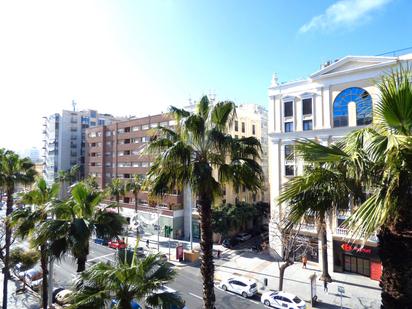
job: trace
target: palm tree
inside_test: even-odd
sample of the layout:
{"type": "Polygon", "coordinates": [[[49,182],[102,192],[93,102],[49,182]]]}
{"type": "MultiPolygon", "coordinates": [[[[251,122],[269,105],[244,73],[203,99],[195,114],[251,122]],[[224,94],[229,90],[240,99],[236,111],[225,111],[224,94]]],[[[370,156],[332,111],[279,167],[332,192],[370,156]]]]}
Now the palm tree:
{"type": "Polygon", "coordinates": [[[412,179],[412,86],[410,82],[412,75],[410,69],[402,68],[384,77],[379,84],[380,96],[374,108],[374,118],[372,126],[352,132],[347,136],[336,146],[325,147],[315,143],[306,142],[304,146],[306,150],[306,159],[315,162],[331,162],[341,165],[345,165],[355,181],[361,184],[365,199],[360,202],[356,210],[346,222],[346,226],[351,230],[353,237],[367,237],[378,231],[378,242],[379,254],[383,268],[380,284],[382,288],[382,308],[412,308],[411,285],[412,287],[412,193],[411,189],[412,179]]]}
{"type": "Polygon", "coordinates": [[[56,218],[47,221],[39,226],[39,235],[36,243],[40,244],[50,239],[50,249],[53,255],[57,257],[61,257],[69,251],[77,261],[77,272],[84,271],[89,251],[89,243],[91,235],[95,231],[99,237],[107,237],[111,238],[116,237],[121,233],[123,224],[126,222],[124,218],[118,214],[110,211],[111,206],[103,207],[99,205],[103,196],[102,192],[93,189],[83,182],[79,182],[73,186],[69,200],[63,203],[52,206],[52,213],[56,218]]]}
{"type": "MultiPolygon", "coordinates": [[[[336,166],[330,168],[326,165],[320,166],[307,166],[303,175],[297,176],[285,184],[282,192],[278,199],[279,203],[289,203],[289,213],[287,219],[290,224],[296,225],[302,222],[305,217],[314,217],[317,223],[318,234],[321,240],[322,260],[322,274],[320,279],[328,282],[332,282],[328,269],[327,239],[326,220],[327,215],[333,211],[339,209],[347,209],[349,190],[347,186],[346,177],[336,166]]],[[[289,229],[289,226],[285,226],[285,231],[289,229]]]]}
{"type": "Polygon", "coordinates": [[[78,180],[80,169],[80,165],[76,164],[69,169],[65,171],[63,170],[58,171],[58,174],[56,178],[56,181],[60,183],[60,192],[59,196],[60,200],[62,200],[67,197],[67,192],[68,190],[67,185],[72,185],[74,181],[78,180]]]}
{"type": "Polygon", "coordinates": [[[182,189],[189,184],[196,197],[200,215],[201,227],[201,271],[203,278],[203,292],[204,308],[212,309],[215,303],[214,286],[214,268],[212,250],[213,243],[211,217],[213,202],[222,196],[223,186],[227,183],[234,184],[235,189],[241,185],[250,190],[255,191],[261,188],[263,176],[262,169],[256,160],[260,157],[261,146],[258,140],[252,137],[236,139],[226,133],[235,115],[235,103],[227,101],[212,106],[205,95],[196,106],[196,112],[192,113],[172,106],[169,110],[174,116],[178,123],[175,130],[162,127],[158,129],[156,134],[148,144],[146,150],[149,155],[154,155],[156,158],[148,173],[147,177],[152,189],[151,194],[158,196],[177,188],[182,189]],[[215,177],[213,171],[217,171],[215,177]]]}
{"type": "Polygon", "coordinates": [[[126,191],[125,182],[118,178],[116,178],[112,180],[112,181],[107,187],[107,192],[110,196],[114,196],[116,201],[118,213],[120,213],[120,207],[119,203],[120,201],[120,197],[125,195],[126,191]]]}
{"type": "Polygon", "coordinates": [[[73,307],[78,308],[90,306],[94,308],[103,308],[105,304],[110,303],[114,298],[117,302],[116,308],[121,309],[132,309],[131,304],[133,300],[144,301],[147,305],[156,306],[163,304],[177,305],[182,306],[184,301],[175,293],[161,293],[161,289],[163,285],[174,278],[176,273],[166,262],[161,260],[158,255],[150,255],[143,259],[138,259],[134,258],[131,265],[124,261],[119,261],[117,265],[110,265],[101,262],[94,265],[79,275],[76,281],[76,291],[72,296],[74,304],[73,307]]]}
{"type": "Polygon", "coordinates": [[[134,195],[135,205],[135,211],[137,214],[138,206],[138,195],[142,188],[144,179],[142,175],[135,175],[133,179],[131,179],[131,181],[126,184],[126,191],[130,192],[134,195]]]}
{"type": "MultiPolygon", "coordinates": [[[[47,187],[46,181],[42,178],[39,178],[34,189],[22,196],[22,202],[28,206],[14,211],[12,215],[12,223],[16,228],[16,233],[23,239],[29,236],[33,239],[35,239],[37,235],[37,226],[47,220],[48,212],[48,208],[56,197],[59,191],[59,185],[55,183],[51,187],[47,187]],[[37,206],[32,209],[32,205],[37,206]]],[[[47,243],[42,243],[40,246],[40,251],[41,257],[40,259],[43,276],[42,283],[42,300],[43,308],[47,309],[48,295],[48,270],[47,266],[48,254],[48,250],[47,243]]]]}
{"type": "MultiPolygon", "coordinates": [[[[13,205],[14,201],[13,196],[15,189],[18,184],[24,184],[24,185],[32,183],[36,174],[33,163],[27,158],[21,158],[15,153],[11,151],[0,149],[0,186],[4,187],[7,194],[6,209],[6,215],[9,219],[13,209],[13,205]]],[[[9,261],[11,238],[11,229],[10,220],[5,220],[5,244],[4,267],[3,299],[3,308],[7,308],[8,281],[10,277],[9,265],[9,261]]]]}

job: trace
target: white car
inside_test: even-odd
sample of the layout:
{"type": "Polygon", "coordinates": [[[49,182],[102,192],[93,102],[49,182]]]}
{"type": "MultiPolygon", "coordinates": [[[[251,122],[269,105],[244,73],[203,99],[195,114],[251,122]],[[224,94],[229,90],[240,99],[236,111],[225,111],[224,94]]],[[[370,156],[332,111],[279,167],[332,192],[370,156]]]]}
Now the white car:
{"type": "Polygon", "coordinates": [[[306,303],[298,297],[290,293],[273,291],[269,291],[271,292],[266,292],[262,294],[261,299],[261,303],[262,303],[267,306],[270,306],[275,308],[300,309],[306,309],[306,303]]]}
{"type": "Polygon", "coordinates": [[[237,240],[242,242],[248,240],[252,237],[252,235],[248,233],[242,233],[238,234],[235,238],[237,240]]]}
{"type": "Polygon", "coordinates": [[[226,279],[222,281],[220,287],[225,291],[231,291],[235,293],[239,294],[246,298],[247,297],[252,297],[257,291],[257,286],[256,281],[247,278],[241,277],[231,277],[233,278],[226,279]]]}
{"type": "Polygon", "coordinates": [[[56,294],[56,302],[60,305],[64,305],[69,304],[70,296],[73,292],[71,290],[65,289],[56,294]]]}

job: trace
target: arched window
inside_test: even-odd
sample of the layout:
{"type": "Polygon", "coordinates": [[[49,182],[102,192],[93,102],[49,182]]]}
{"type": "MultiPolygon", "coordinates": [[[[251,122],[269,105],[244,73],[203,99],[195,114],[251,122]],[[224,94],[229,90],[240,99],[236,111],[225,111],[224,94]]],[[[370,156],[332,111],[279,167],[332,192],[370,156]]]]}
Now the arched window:
{"type": "Polygon", "coordinates": [[[333,117],[334,127],[339,127],[348,126],[348,104],[353,101],[356,105],[356,125],[366,125],[372,123],[372,99],[369,93],[365,90],[361,88],[356,87],[352,87],[344,90],[335,98],[333,105],[333,117]]]}

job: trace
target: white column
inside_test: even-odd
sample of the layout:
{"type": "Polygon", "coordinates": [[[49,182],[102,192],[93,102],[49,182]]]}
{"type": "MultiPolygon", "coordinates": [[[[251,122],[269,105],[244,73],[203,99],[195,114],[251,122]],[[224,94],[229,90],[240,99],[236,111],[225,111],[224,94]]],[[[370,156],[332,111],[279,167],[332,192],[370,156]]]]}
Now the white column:
{"type": "Polygon", "coordinates": [[[331,95],[329,87],[328,88],[324,88],[323,93],[323,102],[324,114],[323,112],[324,120],[324,128],[331,128],[332,126],[332,110],[333,112],[332,106],[333,102],[331,102],[331,95]]]}
{"type": "Polygon", "coordinates": [[[302,104],[302,100],[298,98],[295,98],[294,101],[294,130],[297,131],[301,131],[303,130],[302,126],[303,128],[302,120],[303,122],[302,104]]]}
{"type": "Polygon", "coordinates": [[[274,138],[270,138],[269,145],[269,169],[270,191],[270,210],[269,233],[269,246],[281,255],[282,249],[282,244],[280,240],[276,235],[280,235],[280,232],[276,223],[278,223],[282,214],[282,206],[277,204],[277,199],[279,195],[281,186],[281,177],[280,158],[281,140],[274,138]]]}

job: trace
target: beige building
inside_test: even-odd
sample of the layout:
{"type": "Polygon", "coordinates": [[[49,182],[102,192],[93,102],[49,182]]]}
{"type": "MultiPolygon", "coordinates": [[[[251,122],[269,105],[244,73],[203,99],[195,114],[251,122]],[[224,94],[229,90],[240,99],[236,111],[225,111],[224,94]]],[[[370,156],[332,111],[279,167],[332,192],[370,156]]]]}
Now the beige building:
{"type": "Polygon", "coordinates": [[[225,202],[234,204],[237,198],[240,201],[251,203],[259,201],[269,202],[268,164],[268,142],[267,133],[268,135],[267,126],[267,110],[262,106],[255,104],[243,104],[236,107],[236,118],[227,132],[236,138],[249,137],[255,137],[261,142],[262,148],[261,159],[260,163],[264,173],[265,178],[264,189],[260,192],[254,194],[244,188],[240,188],[240,192],[236,192],[232,186],[226,186],[224,197],[225,202]]]}

